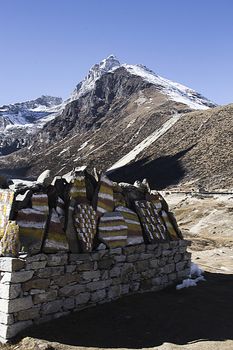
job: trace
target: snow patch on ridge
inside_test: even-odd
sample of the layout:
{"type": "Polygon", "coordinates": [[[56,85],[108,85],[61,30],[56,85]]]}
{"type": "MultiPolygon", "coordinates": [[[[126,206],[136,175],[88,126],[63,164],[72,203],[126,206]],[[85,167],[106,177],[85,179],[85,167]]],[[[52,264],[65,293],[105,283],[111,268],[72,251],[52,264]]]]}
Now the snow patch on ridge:
{"type": "Polygon", "coordinates": [[[107,171],[112,171],[118,168],[122,167],[127,164],[134,160],[144,149],[148,147],[169,130],[182,116],[182,114],[176,114],[173,116],[158,129],[156,130],[135,147],[127,154],[110,167],[107,171]]]}
{"type": "MultiPolygon", "coordinates": [[[[130,74],[138,76],[142,78],[152,84],[156,85],[160,91],[166,95],[171,100],[178,102],[183,103],[187,105],[193,109],[207,109],[211,107],[215,107],[216,105],[198,93],[196,91],[185,86],[162,77],[154,73],[153,71],[142,65],[137,65],[121,64],[117,58],[113,55],[109,55],[106,59],[102,60],[99,64],[95,64],[90,70],[88,74],[84,80],[78,84],[68,100],[64,103],[69,103],[79,98],[87,93],[91,91],[95,88],[96,81],[102,76],[107,73],[112,73],[118,68],[122,67],[126,69],[130,74]]],[[[147,99],[139,98],[137,102],[139,105],[147,101],[145,100],[147,99]]]]}
{"type": "Polygon", "coordinates": [[[183,103],[187,105],[193,109],[208,109],[209,107],[213,107],[216,105],[195,91],[183,85],[164,78],[156,74],[150,70],[146,67],[141,65],[133,65],[123,64],[122,66],[126,68],[128,72],[134,75],[140,76],[145,80],[151,83],[160,87],[162,93],[166,94],[170,99],[179,102],[183,103]]]}

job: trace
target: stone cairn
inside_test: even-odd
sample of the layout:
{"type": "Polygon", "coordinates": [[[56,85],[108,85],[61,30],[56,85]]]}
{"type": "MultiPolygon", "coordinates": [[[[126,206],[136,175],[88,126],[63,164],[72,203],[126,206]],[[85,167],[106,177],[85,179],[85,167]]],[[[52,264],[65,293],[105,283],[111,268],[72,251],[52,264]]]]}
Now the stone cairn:
{"type": "Polygon", "coordinates": [[[55,253],[59,252],[86,253],[101,249],[123,247],[142,243],[151,244],[161,241],[182,240],[182,234],[178,227],[174,215],[170,212],[166,202],[159,192],[151,190],[146,180],[136,181],[134,185],[123,183],[112,182],[104,173],[94,177],[83,167],[74,169],[68,176],[56,177],[50,182],[46,172],[40,176],[34,186],[28,186],[11,189],[0,188],[0,250],[1,256],[19,257],[23,254],[29,256],[41,253],[55,253]]]}

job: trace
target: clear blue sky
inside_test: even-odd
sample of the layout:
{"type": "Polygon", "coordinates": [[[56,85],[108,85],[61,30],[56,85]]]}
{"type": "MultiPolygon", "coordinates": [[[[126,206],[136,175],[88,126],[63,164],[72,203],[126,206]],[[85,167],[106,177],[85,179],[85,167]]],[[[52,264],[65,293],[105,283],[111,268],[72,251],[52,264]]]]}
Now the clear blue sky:
{"type": "Polygon", "coordinates": [[[43,94],[47,94],[66,98],[77,84],[87,73],[90,67],[112,53],[116,55],[120,61],[131,64],[142,63],[164,77],[184,84],[195,89],[219,104],[233,103],[233,0],[227,0],[0,0],[0,105],[22,101],[38,97],[43,94]]]}

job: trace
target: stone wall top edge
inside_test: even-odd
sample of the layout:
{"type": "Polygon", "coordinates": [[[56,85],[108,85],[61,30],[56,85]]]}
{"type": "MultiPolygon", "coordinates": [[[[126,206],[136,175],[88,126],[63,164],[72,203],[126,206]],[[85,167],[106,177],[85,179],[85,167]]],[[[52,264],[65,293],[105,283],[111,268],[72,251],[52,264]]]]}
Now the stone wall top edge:
{"type": "Polygon", "coordinates": [[[66,255],[80,260],[84,260],[89,257],[96,256],[96,253],[101,259],[105,255],[116,255],[124,254],[122,255],[132,254],[135,249],[135,251],[139,248],[146,250],[148,247],[156,249],[156,247],[160,247],[166,249],[172,249],[178,246],[187,246],[191,245],[191,240],[181,239],[183,240],[165,241],[159,241],[153,244],[147,244],[143,243],[135,245],[131,245],[120,248],[114,248],[108,249],[98,250],[88,253],[78,253],[62,252],[50,253],[44,254],[46,253],[40,253],[35,255],[24,257],[15,258],[11,257],[0,257],[0,271],[16,271],[22,269],[24,266],[25,262],[32,262],[36,261],[47,260],[47,257],[52,256],[66,255]]]}

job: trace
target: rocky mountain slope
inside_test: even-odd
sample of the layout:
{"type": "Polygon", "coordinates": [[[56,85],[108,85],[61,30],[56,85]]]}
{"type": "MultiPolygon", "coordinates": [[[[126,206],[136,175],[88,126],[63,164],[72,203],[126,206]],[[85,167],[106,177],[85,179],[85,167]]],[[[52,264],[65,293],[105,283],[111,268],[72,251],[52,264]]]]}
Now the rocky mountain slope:
{"type": "Polygon", "coordinates": [[[3,155],[11,153],[23,147],[31,145],[31,136],[39,129],[53,116],[55,116],[57,111],[62,103],[62,99],[57,97],[46,96],[42,96],[34,100],[8,105],[4,105],[0,107],[0,155],[3,155]]]}
{"type": "Polygon", "coordinates": [[[213,108],[215,104],[206,99],[195,91],[177,83],[172,82],[157,75],[144,66],[121,64],[114,56],[110,56],[99,64],[92,67],[87,77],[77,85],[70,98],[58,107],[59,112],[56,117],[46,123],[40,131],[32,138],[30,147],[25,148],[8,156],[0,158],[1,173],[12,174],[12,176],[37,176],[40,171],[50,168],[54,174],[62,174],[74,167],[85,164],[91,167],[96,166],[100,169],[109,170],[110,176],[114,179],[122,178],[126,181],[133,182],[135,173],[137,179],[147,177],[154,187],[163,188],[180,184],[185,184],[191,187],[203,186],[216,188],[225,187],[233,187],[230,174],[231,164],[229,148],[232,144],[232,135],[230,134],[233,106],[229,106],[213,108]]]}

